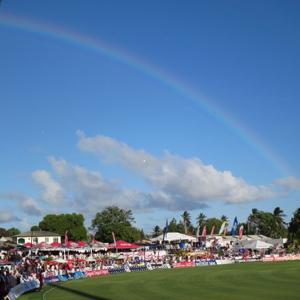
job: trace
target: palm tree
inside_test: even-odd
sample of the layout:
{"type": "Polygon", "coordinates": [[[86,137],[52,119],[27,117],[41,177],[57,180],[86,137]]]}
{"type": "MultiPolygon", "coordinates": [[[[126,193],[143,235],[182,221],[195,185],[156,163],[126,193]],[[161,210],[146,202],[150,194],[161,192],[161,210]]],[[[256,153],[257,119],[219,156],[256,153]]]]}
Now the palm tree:
{"type": "Polygon", "coordinates": [[[288,233],[289,231],[289,238],[290,242],[294,242],[298,240],[300,240],[300,208],[298,208],[294,213],[294,214],[289,224],[288,233]]]}
{"type": "Polygon", "coordinates": [[[253,207],[252,212],[249,216],[247,221],[248,225],[248,234],[257,234],[259,231],[260,213],[260,211],[258,209],[254,208],[253,207]]]}
{"type": "Polygon", "coordinates": [[[278,225],[285,224],[286,224],[284,220],[285,215],[286,216],[283,212],[284,211],[279,208],[281,207],[276,207],[273,212],[274,219],[278,225]]]}
{"type": "Polygon", "coordinates": [[[276,207],[273,212],[273,218],[274,226],[273,231],[274,229],[273,235],[278,238],[283,236],[286,230],[285,226],[286,224],[286,222],[284,220],[285,214],[282,212],[284,211],[279,208],[281,207],[276,207]]]}
{"type": "Polygon", "coordinates": [[[191,218],[190,214],[186,211],[184,211],[181,217],[182,217],[183,221],[185,234],[187,234],[187,230],[188,228],[191,224],[191,218]]]}
{"type": "Polygon", "coordinates": [[[197,220],[197,224],[199,227],[203,227],[205,223],[206,219],[206,216],[202,213],[200,213],[196,219],[197,220]]]}

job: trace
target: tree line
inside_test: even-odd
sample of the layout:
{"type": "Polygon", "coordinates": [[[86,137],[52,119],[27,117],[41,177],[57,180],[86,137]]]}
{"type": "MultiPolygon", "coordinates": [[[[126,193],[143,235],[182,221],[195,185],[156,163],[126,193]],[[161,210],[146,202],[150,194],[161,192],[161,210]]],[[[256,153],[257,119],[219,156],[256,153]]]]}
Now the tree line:
{"type": "MultiPolygon", "coordinates": [[[[259,234],[268,236],[274,238],[287,237],[291,228],[285,221],[285,215],[280,207],[276,207],[273,212],[266,212],[253,208],[246,221],[237,225],[237,228],[243,226],[245,234],[259,234]]],[[[219,218],[213,217],[208,219],[203,212],[199,213],[194,224],[191,221],[191,216],[188,211],[184,211],[179,222],[174,217],[168,225],[168,231],[172,232],[175,231],[187,234],[195,234],[198,228],[203,230],[204,226],[206,227],[207,234],[214,232],[214,234],[218,233],[223,223],[224,222],[228,222],[227,216],[223,215],[219,218]]],[[[154,236],[156,236],[162,233],[164,230],[157,225],[153,229],[154,236]]],[[[230,230],[226,233],[230,235],[230,230]]]]}
{"type": "MultiPolygon", "coordinates": [[[[284,220],[286,216],[280,207],[276,207],[271,213],[253,208],[246,221],[237,225],[237,229],[243,226],[244,230],[244,234],[250,235],[257,234],[264,235],[273,238],[288,238],[289,246],[291,247],[300,249],[300,207],[295,211],[289,223],[284,220]]],[[[179,221],[174,218],[170,219],[172,220],[167,224],[167,232],[178,232],[193,235],[195,235],[199,229],[200,235],[205,225],[207,235],[213,232],[217,234],[222,226],[223,222],[228,222],[228,218],[224,215],[219,218],[213,217],[207,218],[203,212],[200,212],[196,219],[194,224],[192,223],[190,214],[188,211],[184,211],[179,221]]],[[[166,228],[166,226],[162,228],[157,224],[153,229],[153,237],[157,236],[163,233],[166,228]]],[[[230,227],[227,233],[230,234],[230,227]]]]}
{"type": "MultiPolygon", "coordinates": [[[[135,226],[135,220],[131,210],[123,209],[116,206],[110,206],[96,213],[89,228],[85,228],[85,220],[83,215],[78,213],[66,214],[47,214],[38,224],[31,227],[31,231],[35,231],[39,230],[56,232],[62,236],[67,232],[69,240],[90,240],[92,234],[95,239],[105,242],[113,242],[112,232],[115,233],[116,238],[132,242],[160,235],[166,228],[168,232],[178,232],[192,235],[196,235],[197,229],[201,233],[205,225],[207,234],[211,233],[214,228],[215,235],[219,232],[221,225],[229,219],[224,215],[219,218],[215,217],[207,218],[203,212],[200,212],[193,224],[189,211],[184,211],[179,220],[172,218],[165,227],[155,226],[150,234],[145,235],[143,229],[140,229],[135,226]]],[[[238,224],[237,228],[243,225],[244,229],[244,234],[260,234],[275,238],[288,237],[290,247],[300,249],[300,208],[297,209],[289,222],[284,221],[286,216],[280,207],[276,207],[271,213],[253,208],[245,222],[238,224]]],[[[11,229],[0,228],[0,236],[12,236],[21,232],[16,228],[9,228],[11,229]]]]}

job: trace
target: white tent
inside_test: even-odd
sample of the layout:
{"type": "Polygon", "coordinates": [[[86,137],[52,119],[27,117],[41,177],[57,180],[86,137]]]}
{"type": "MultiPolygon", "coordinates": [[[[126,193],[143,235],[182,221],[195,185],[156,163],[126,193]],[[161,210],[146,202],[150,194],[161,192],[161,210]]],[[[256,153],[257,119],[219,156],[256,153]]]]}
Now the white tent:
{"type": "Polygon", "coordinates": [[[165,236],[165,238],[163,238],[163,234],[162,234],[159,236],[151,239],[152,242],[161,242],[164,240],[165,242],[169,242],[182,241],[196,242],[196,238],[192,236],[187,235],[176,232],[168,232],[165,236]]]}
{"type": "Polygon", "coordinates": [[[246,241],[240,244],[241,248],[251,249],[253,250],[257,250],[268,249],[273,247],[273,245],[260,240],[249,240],[251,241],[246,241]]]}

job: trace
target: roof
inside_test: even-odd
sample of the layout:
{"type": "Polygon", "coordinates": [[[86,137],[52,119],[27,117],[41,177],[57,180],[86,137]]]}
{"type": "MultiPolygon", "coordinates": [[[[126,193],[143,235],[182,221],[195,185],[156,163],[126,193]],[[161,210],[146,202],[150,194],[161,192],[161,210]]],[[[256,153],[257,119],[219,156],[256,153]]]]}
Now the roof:
{"type": "Polygon", "coordinates": [[[10,237],[1,237],[0,240],[0,242],[12,241],[12,238],[10,237]]]}
{"type": "Polygon", "coordinates": [[[60,235],[59,234],[47,231],[29,231],[13,236],[16,237],[51,237],[49,236],[54,237],[52,236],[56,237],[60,237],[60,235]]]}
{"type": "Polygon", "coordinates": [[[242,245],[244,248],[257,250],[262,249],[267,249],[273,247],[273,245],[260,240],[253,240],[251,241],[246,241],[242,242],[242,245]]]}
{"type": "Polygon", "coordinates": [[[191,241],[196,242],[196,238],[192,236],[191,236],[176,232],[168,232],[165,236],[165,238],[163,238],[163,234],[155,238],[152,238],[151,241],[166,241],[170,242],[175,241],[191,241]]]}

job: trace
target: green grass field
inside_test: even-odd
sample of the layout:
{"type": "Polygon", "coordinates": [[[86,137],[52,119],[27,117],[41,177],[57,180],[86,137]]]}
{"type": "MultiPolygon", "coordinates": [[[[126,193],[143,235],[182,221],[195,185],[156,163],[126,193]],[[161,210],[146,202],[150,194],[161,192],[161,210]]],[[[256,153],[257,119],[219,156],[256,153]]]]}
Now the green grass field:
{"type": "Polygon", "coordinates": [[[139,272],[114,275],[106,277],[86,279],[75,281],[71,281],[54,286],[49,286],[45,287],[43,292],[34,292],[24,295],[19,299],[26,300],[35,300],[39,299],[50,300],[75,300],[83,299],[106,300],[125,299],[129,300],[166,299],[186,299],[191,300],[195,299],[212,300],[255,300],[259,299],[264,300],[295,300],[300,299],[300,262],[240,264],[208,267],[200,267],[185,269],[159,270],[144,272],[139,272]]]}

